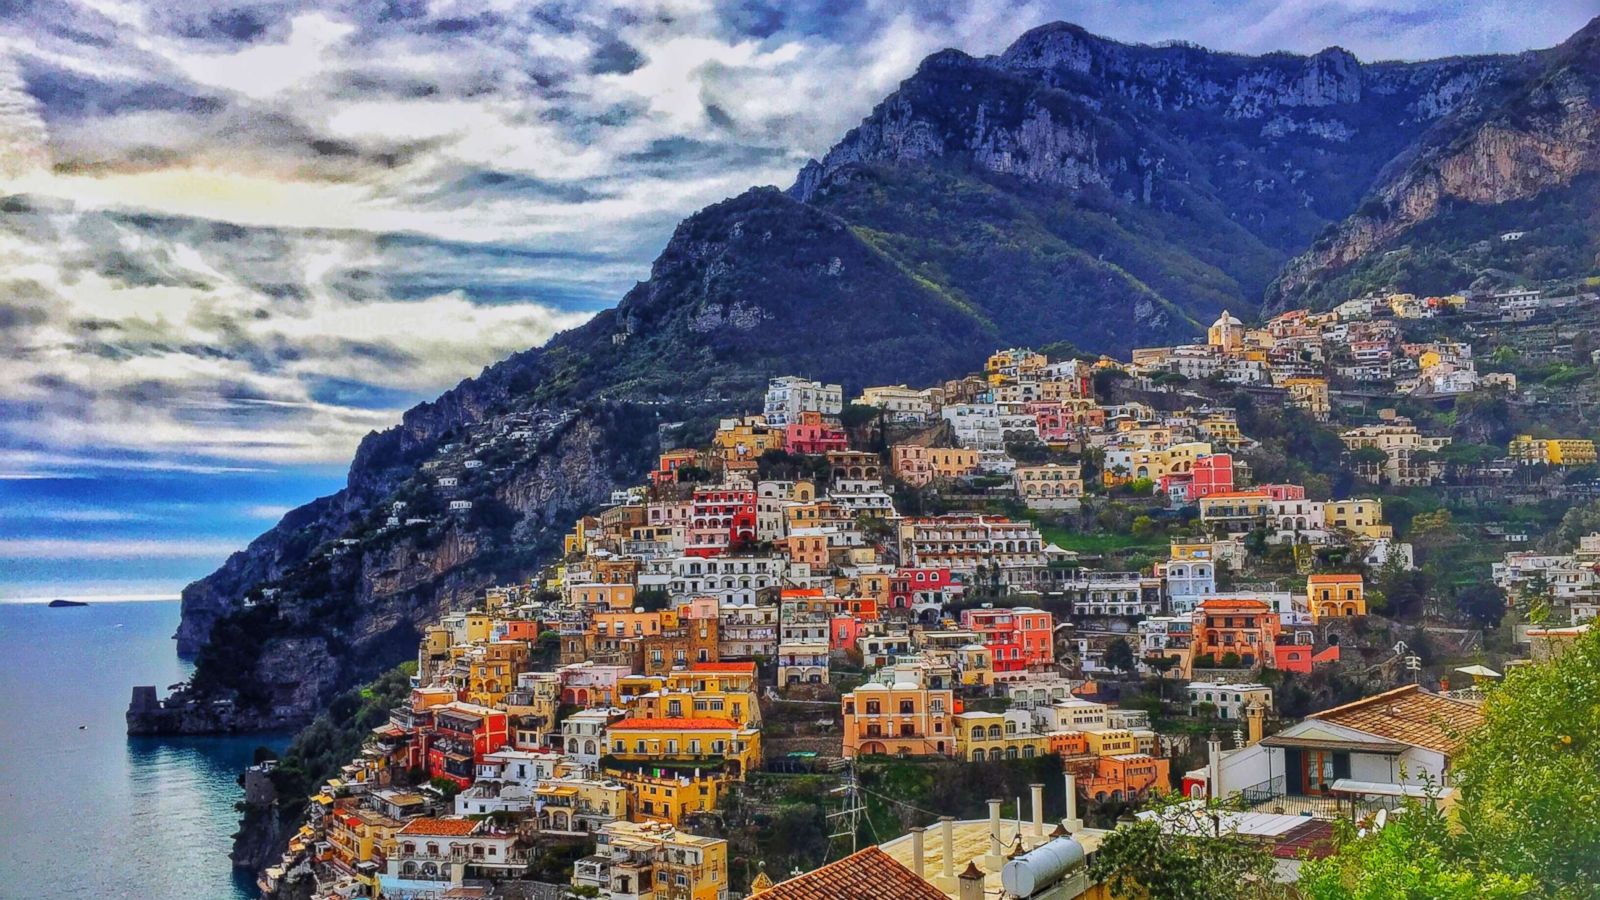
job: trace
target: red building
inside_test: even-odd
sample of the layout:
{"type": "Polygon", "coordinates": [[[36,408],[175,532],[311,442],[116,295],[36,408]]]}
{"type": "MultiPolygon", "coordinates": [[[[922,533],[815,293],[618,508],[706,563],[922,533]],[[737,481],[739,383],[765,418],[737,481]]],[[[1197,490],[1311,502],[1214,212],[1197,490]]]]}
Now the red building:
{"type": "Polygon", "coordinates": [[[1265,484],[1259,485],[1254,489],[1266,492],[1270,499],[1276,501],[1305,500],[1305,489],[1302,485],[1292,484],[1265,484]]]}
{"type": "Polygon", "coordinates": [[[961,592],[961,587],[954,579],[950,568],[898,568],[890,579],[889,603],[890,609],[901,610],[941,607],[957,598],[961,592]]]}
{"type": "Polygon", "coordinates": [[[1310,675],[1314,667],[1339,661],[1340,657],[1339,645],[1333,645],[1319,652],[1310,644],[1292,644],[1278,643],[1274,649],[1275,669],[1310,675]]]}
{"type": "Polygon", "coordinates": [[[695,490],[692,498],[687,555],[706,557],[718,556],[730,550],[752,543],[756,540],[756,498],[754,490],[701,487],[695,490]]]}
{"type": "Polygon", "coordinates": [[[829,646],[831,651],[842,652],[856,649],[863,629],[861,621],[852,616],[835,614],[830,620],[829,637],[829,646]]]}
{"type": "Polygon", "coordinates": [[[828,424],[818,412],[802,412],[801,421],[786,425],[784,435],[784,450],[791,454],[818,455],[833,451],[848,450],[848,441],[843,429],[835,425],[828,424]]]}
{"type": "Polygon", "coordinates": [[[1191,469],[1192,477],[1188,492],[1188,501],[1195,502],[1211,494],[1235,491],[1235,479],[1232,455],[1224,453],[1203,456],[1195,460],[1191,469]]]}
{"type": "Polygon", "coordinates": [[[432,728],[427,734],[427,769],[430,776],[446,778],[463,787],[470,786],[474,779],[477,765],[486,754],[502,749],[510,743],[507,712],[458,701],[434,708],[432,728]]]}
{"type": "Polygon", "coordinates": [[[1010,609],[969,609],[962,612],[962,625],[964,629],[980,633],[991,654],[996,675],[1024,672],[1034,666],[1047,666],[1054,663],[1053,619],[1050,613],[1032,607],[1018,607],[1010,609]]]}

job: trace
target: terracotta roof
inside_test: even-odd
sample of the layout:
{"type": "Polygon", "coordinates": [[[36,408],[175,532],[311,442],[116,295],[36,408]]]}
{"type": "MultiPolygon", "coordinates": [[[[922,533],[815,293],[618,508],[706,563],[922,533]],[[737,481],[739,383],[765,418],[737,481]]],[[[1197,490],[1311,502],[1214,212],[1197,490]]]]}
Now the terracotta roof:
{"type": "Polygon", "coordinates": [[[1212,598],[1201,600],[1200,606],[1205,609],[1254,609],[1261,608],[1270,609],[1270,605],[1263,600],[1253,599],[1233,599],[1212,598]]]}
{"type": "Polygon", "coordinates": [[[1480,708],[1475,704],[1425,692],[1415,685],[1408,685],[1311,715],[1309,718],[1325,721],[1390,740],[1448,754],[1455,754],[1465,742],[1466,735],[1483,724],[1484,718],[1480,708]]]}
{"type": "Polygon", "coordinates": [[[946,894],[920,878],[877,846],[871,846],[852,855],[781,883],[756,895],[761,900],[891,900],[948,900],[946,894]]]}
{"type": "Polygon", "coordinates": [[[1308,583],[1324,583],[1363,582],[1363,577],[1358,573],[1325,573],[1321,574],[1313,574],[1308,576],[1308,583]]]}
{"type": "Polygon", "coordinates": [[[727,719],[703,717],[693,718],[632,718],[624,719],[612,724],[610,728],[614,730],[690,730],[737,729],[741,726],[727,719]]]}
{"type": "Polygon", "coordinates": [[[697,672],[721,672],[754,673],[756,664],[752,661],[737,662],[733,661],[727,662],[695,662],[691,664],[690,671],[697,672]]]}
{"type": "Polygon", "coordinates": [[[479,823],[469,819],[419,817],[408,822],[398,833],[405,835],[438,836],[465,836],[471,834],[479,823]]]}
{"type": "Polygon", "coordinates": [[[1313,819],[1282,834],[1273,842],[1272,853],[1274,857],[1282,859],[1322,859],[1332,855],[1335,849],[1335,835],[1333,823],[1325,820],[1313,819]]]}

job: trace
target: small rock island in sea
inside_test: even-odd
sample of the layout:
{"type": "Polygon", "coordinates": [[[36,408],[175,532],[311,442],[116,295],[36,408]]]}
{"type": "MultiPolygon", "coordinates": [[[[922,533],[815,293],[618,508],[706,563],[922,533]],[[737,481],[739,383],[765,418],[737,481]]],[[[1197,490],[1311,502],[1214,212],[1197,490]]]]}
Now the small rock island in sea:
{"type": "Polygon", "coordinates": [[[87,606],[88,602],[70,600],[58,598],[50,601],[48,605],[49,608],[59,608],[82,607],[87,606]]]}

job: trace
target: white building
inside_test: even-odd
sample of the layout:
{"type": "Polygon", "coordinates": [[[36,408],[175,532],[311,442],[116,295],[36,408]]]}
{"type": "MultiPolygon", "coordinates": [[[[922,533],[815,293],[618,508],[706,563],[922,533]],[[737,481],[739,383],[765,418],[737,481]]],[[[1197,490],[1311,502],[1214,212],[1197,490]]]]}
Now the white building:
{"type": "Polygon", "coordinates": [[[803,413],[814,412],[826,416],[838,416],[843,408],[842,385],[820,383],[793,376],[784,376],[770,380],[764,403],[764,417],[769,426],[780,427],[800,421],[803,413]]]}
{"type": "Polygon", "coordinates": [[[1261,704],[1264,709],[1271,710],[1273,698],[1271,688],[1264,685],[1252,683],[1231,683],[1191,682],[1187,687],[1189,715],[1194,716],[1199,714],[1198,710],[1201,704],[1210,704],[1215,707],[1218,719],[1238,722],[1243,721],[1245,707],[1252,702],[1261,704]]]}

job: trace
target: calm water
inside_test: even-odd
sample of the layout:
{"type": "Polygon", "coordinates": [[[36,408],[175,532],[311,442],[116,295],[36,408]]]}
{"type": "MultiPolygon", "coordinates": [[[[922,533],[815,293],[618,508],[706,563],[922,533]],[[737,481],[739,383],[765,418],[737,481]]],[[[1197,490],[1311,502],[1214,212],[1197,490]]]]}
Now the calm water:
{"type": "Polygon", "coordinates": [[[187,677],[188,667],[175,657],[171,635],[178,621],[178,601],[100,603],[82,608],[52,609],[36,604],[0,604],[0,772],[0,897],[51,900],[58,898],[252,898],[253,882],[233,875],[227,856],[237,819],[232,805],[243,797],[235,778],[259,744],[283,747],[286,735],[181,739],[127,738],[123,716],[132,684],[170,685],[187,677]]]}

